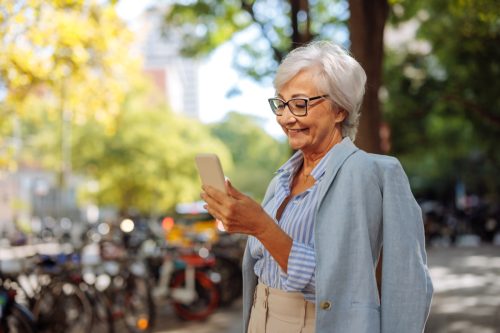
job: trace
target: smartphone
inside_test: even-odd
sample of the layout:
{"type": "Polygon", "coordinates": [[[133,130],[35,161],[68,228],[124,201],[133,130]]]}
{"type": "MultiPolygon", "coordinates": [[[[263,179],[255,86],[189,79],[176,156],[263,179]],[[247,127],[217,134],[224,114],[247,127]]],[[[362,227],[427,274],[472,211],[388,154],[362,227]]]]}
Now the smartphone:
{"type": "Polygon", "coordinates": [[[225,193],[226,193],[225,186],[225,179],[222,167],[219,159],[217,155],[212,153],[205,153],[201,154],[197,154],[195,157],[195,160],[198,171],[203,185],[208,185],[213,187],[225,193]]]}

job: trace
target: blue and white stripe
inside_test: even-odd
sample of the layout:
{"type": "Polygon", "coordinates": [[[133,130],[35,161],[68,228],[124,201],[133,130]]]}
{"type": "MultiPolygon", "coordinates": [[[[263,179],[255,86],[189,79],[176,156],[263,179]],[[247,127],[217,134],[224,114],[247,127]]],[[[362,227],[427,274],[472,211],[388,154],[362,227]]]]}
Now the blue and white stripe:
{"type": "Polygon", "coordinates": [[[316,181],[312,187],[301,193],[291,198],[283,212],[279,221],[276,220],[276,214],[280,206],[286,198],[290,196],[293,177],[303,164],[303,156],[301,151],[296,152],[278,171],[278,180],[276,184],[275,195],[264,207],[265,211],[274,218],[275,222],[294,240],[288,261],[288,273],[283,272],[275,260],[259,241],[254,237],[249,237],[250,254],[257,260],[255,265],[254,270],[260,281],[270,287],[288,291],[301,291],[307,300],[315,302],[315,270],[316,266],[314,244],[314,224],[318,192],[318,186],[325,172],[328,159],[331,153],[331,149],[313,170],[311,174],[316,181]]]}

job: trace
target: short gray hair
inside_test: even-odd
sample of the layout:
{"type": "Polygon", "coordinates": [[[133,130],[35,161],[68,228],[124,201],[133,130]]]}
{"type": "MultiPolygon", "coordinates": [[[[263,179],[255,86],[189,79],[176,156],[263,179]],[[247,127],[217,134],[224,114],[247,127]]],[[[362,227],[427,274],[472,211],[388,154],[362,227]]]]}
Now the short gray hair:
{"type": "Polygon", "coordinates": [[[318,80],[312,83],[319,89],[323,90],[337,106],[345,110],[348,114],[342,124],[342,137],[348,136],[354,141],[356,134],[360,115],[359,111],[362,103],[365,90],[366,76],[365,72],[359,63],[351,56],[349,52],[340,46],[331,42],[325,41],[316,41],[292,50],[283,60],[278,68],[274,81],[274,88],[278,91],[302,70],[310,68],[317,68],[318,72],[316,75],[318,80]]]}

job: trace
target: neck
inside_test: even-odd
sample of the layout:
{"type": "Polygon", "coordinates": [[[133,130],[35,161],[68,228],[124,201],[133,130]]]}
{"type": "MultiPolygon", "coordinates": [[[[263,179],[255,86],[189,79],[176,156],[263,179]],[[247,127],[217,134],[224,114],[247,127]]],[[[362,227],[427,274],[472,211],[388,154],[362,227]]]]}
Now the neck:
{"type": "Polygon", "coordinates": [[[304,159],[302,167],[302,172],[307,178],[314,168],[321,160],[330,150],[333,146],[342,141],[341,131],[336,130],[328,142],[322,149],[315,151],[302,151],[304,159]]]}

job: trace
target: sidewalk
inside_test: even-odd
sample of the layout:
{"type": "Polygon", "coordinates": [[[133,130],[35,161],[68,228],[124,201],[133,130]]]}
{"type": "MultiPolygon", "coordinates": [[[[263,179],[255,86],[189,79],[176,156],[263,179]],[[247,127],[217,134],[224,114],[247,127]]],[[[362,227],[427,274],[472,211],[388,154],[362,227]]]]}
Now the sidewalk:
{"type": "Polygon", "coordinates": [[[242,333],[242,322],[241,317],[242,309],[241,300],[237,300],[231,307],[219,309],[205,321],[201,322],[189,322],[178,319],[167,302],[157,306],[157,318],[154,333],[242,333]]]}
{"type": "Polygon", "coordinates": [[[435,290],[430,314],[425,333],[500,333],[500,246],[482,246],[480,247],[443,248],[432,248],[428,250],[428,261],[435,290]]]}
{"type": "MultiPolygon", "coordinates": [[[[435,290],[431,311],[425,333],[500,333],[500,246],[482,246],[481,247],[435,248],[428,249],[428,262],[435,290]]],[[[158,307],[158,315],[155,333],[242,333],[241,310],[241,301],[237,301],[231,308],[219,310],[204,322],[185,322],[177,319],[167,303],[158,307]]]]}

